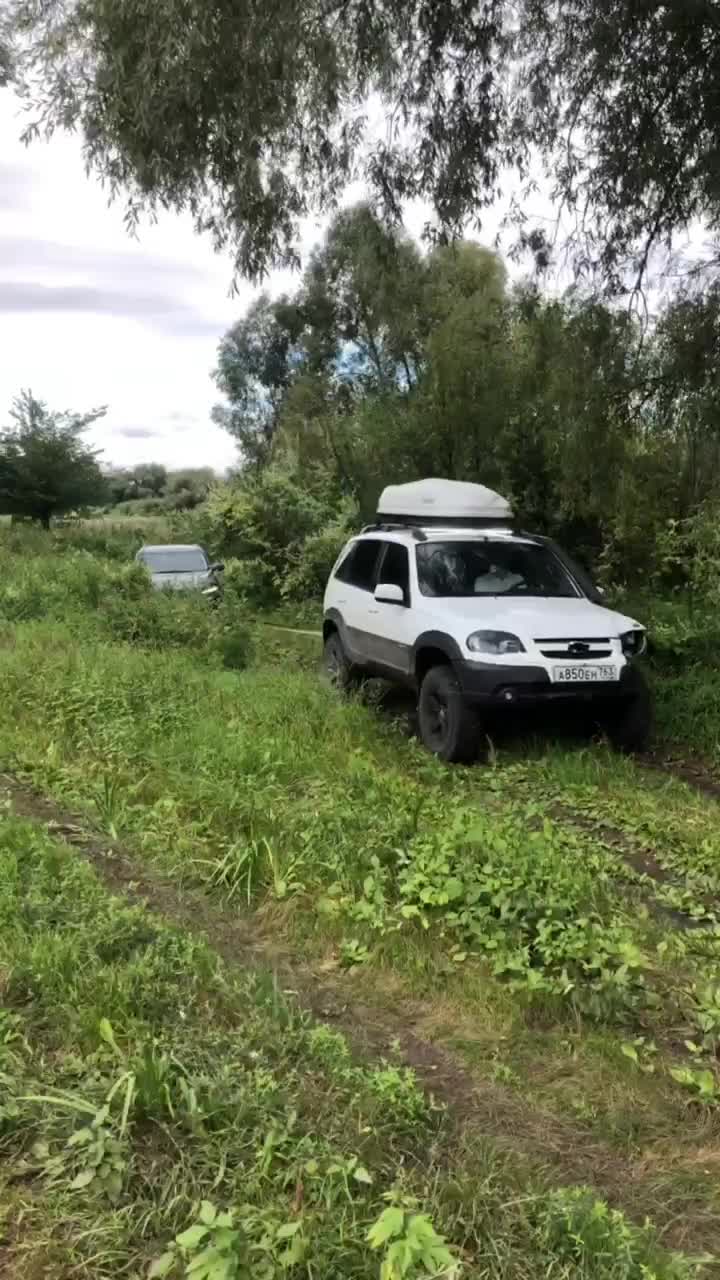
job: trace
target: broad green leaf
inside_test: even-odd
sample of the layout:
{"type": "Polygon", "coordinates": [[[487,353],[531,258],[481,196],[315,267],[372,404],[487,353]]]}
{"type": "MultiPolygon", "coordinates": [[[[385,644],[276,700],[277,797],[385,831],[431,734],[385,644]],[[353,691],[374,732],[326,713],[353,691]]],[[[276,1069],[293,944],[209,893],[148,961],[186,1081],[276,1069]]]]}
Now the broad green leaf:
{"type": "Polygon", "coordinates": [[[96,1175],[96,1171],[93,1167],[92,1169],[83,1169],[77,1174],[70,1184],[70,1189],[75,1190],[81,1189],[89,1185],[94,1179],[96,1175]]]}
{"type": "Polygon", "coordinates": [[[207,1200],[202,1200],[198,1216],[200,1222],[208,1226],[212,1226],[216,1219],[217,1215],[217,1207],[207,1200]]]}
{"type": "Polygon", "coordinates": [[[183,1250],[194,1250],[198,1245],[208,1234],[208,1228],[200,1224],[195,1224],[176,1236],[176,1242],[183,1250]]]}
{"type": "Polygon", "coordinates": [[[403,1228],[405,1217],[404,1211],[396,1206],[390,1206],[382,1212],[374,1224],[369,1228],[366,1238],[371,1247],[375,1249],[381,1248],[387,1241],[400,1234],[403,1228]]]}
{"type": "Polygon", "coordinates": [[[68,1140],[67,1147],[73,1147],[82,1144],[86,1144],[94,1139],[94,1134],[92,1129],[88,1127],[84,1127],[75,1131],[68,1140]]]}
{"type": "Polygon", "coordinates": [[[288,1239],[294,1236],[299,1230],[301,1226],[301,1222],[297,1221],[295,1222],[288,1222],[280,1226],[276,1233],[276,1239],[281,1240],[288,1239]]]}
{"type": "Polygon", "coordinates": [[[101,1018],[98,1029],[101,1039],[108,1045],[119,1058],[123,1057],[122,1053],[115,1039],[114,1032],[111,1024],[107,1018],[101,1018]]]}
{"type": "Polygon", "coordinates": [[[369,1185],[373,1184],[373,1176],[364,1166],[358,1165],[353,1172],[353,1179],[360,1184],[369,1185]]]}

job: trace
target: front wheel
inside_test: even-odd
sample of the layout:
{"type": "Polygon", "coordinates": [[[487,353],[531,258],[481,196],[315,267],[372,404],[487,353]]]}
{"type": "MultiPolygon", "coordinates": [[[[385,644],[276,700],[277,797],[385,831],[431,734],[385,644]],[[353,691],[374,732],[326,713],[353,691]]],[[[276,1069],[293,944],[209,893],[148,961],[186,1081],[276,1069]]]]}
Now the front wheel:
{"type": "Polygon", "coordinates": [[[478,750],[479,728],[477,718],[465,702],[459,682],[452,668],[448,665],[439,665],[429,670],[422,681],[418,704],[418,717],[420,737],[426,748],[439,758],[449,763],[471,762],[476,757],[478,750]]]}
{"type": "Polygon", "coordinates": [[[630,696],[611,709],[603,718],[603,727],[611,744],[615,750],[629,754],[643,753],[651,744],[654,731],[654,710],[652,694],[643,676],[636,671],[635,688],[630,696]]]}

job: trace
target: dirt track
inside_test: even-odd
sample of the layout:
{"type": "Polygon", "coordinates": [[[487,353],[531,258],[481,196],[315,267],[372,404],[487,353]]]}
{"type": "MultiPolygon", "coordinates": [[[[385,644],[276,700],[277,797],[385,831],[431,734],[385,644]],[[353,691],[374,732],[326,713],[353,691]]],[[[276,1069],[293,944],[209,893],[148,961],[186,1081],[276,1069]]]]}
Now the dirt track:
{"type": "MultiPolygon", "coordinates": [[[[180,888],[121,845],[109,841],[82,818],[69,813],[13,776],[0,775],[0,794],[17,816],[37,821],[87,859],[110,890],[161,914],[169,922],[203,936],[231,967],[272,969],[281,988],[315,1016],[344,1032],[358,1057],[399,1058],[413,1069],[426,1090],[447,1108],[449,1121],[466,1140],[489,1141],[498,1152],[512,1154],[524,1167],[557,1184],[590,1184],[637,1219],[652,1215],[673,1247],[708,1247],[720,1237],[720,1214],[694,1203],[691,1213],[663,1203],[662,1152],[649,1149],[628,1160],[579,1121],[533,1105],[517,1089],[475,1077],[456,1057],[432,1041],[433,1015],[429,1006],[382,985],[373,985],[372,997],[358,989],[360,980],[335,968],[333,962],[309,962],[277,943],[272,919],[242,917],[195,889],[180,888]]],[[[701,1151],[705,1160],[714,1159],[712,1123],[698,1114],[688,1125],[672,1158],[692,1166],[701,1151]]]]}

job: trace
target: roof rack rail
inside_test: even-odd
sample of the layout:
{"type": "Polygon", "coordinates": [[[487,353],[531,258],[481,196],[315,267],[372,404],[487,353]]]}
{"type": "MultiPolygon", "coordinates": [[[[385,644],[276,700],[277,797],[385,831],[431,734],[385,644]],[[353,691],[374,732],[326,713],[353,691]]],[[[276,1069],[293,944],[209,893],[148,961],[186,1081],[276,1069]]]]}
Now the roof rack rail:
{"type": "Polygon", "coordinates": [[[427,534],[419,527],[398,522],[394,523],[382,522],[380,523],[374,523],[363,527],[361,531],[362,534],[374,532],[404,532],[409,533],[418,541],[427,541],[427,534]]]}

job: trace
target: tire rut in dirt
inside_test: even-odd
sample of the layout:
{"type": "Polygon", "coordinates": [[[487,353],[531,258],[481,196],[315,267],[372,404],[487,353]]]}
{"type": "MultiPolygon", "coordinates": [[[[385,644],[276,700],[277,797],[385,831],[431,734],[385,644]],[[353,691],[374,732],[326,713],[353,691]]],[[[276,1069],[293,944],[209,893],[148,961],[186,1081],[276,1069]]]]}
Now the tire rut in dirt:
{"type": "MultiPolygon", "coordinates": [[[[499,1154],[507,1153],[531,1173],[558,1185],[590,1184],[637,1220],[653,1214],[661,1227],[655,1177],[649,1177],[641,1159],[626,1159],[581,1123],[532,1104],[513,1088],[475,1078],[451,1053],[421,1035],[423,1023],[433,1021],[422,1001],[403,998],[379,1006],[356,995],[351,977],[327,978],[319,966],[308,965],[278,945],[259,924],[230,912],[193,887],[184,888],[138,860],[131,851],[91,828],[81,816],[69,813],[25,783],[7,774],[0,776],[0,799],[9,800],[14,815],[44,824],[50,833],[76,849],[93,867],[109,890],[164,917],[169,923],[206,937],[210,945],[230,967],[273,969],[280,988],[317,1019],[331,1024],[344,1034],[360,1060],[393,1058],[412,1068],[423,1088],[447,1109],[449,1140],[488,1141],[499,1154]]],[[[674,1239],[675,1214],[669,1224],[669,1239],[674,1239]]],[[[675,1247],[683,1247],[684,1239],[678,1234],[675,1247]]]]}

